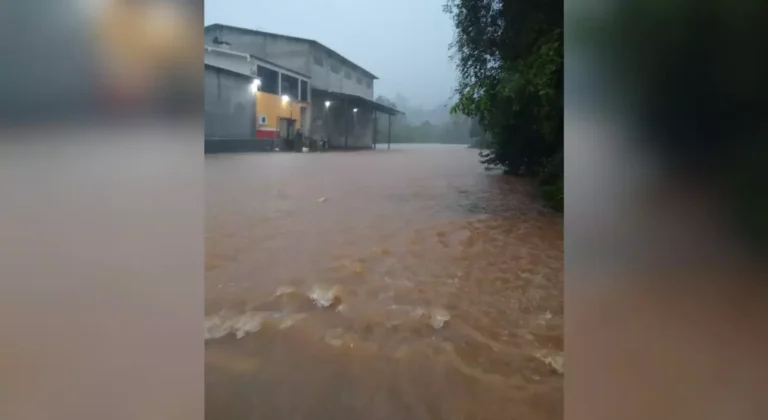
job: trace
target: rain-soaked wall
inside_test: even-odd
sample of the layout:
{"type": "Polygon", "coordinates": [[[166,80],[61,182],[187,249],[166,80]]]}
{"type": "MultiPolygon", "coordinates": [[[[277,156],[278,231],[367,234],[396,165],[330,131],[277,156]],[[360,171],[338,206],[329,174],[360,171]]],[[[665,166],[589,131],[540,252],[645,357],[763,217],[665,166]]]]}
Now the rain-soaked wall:
{"type": "Polygon", "coordinates": [[[251,82],[249,78],[236,76],[231,73],[205,67],[205,114],[206,118],[205,133],[205,138],[255,138],[255,104],[253,95],[249,88],[251,82]]]}
{"type": "Polygon", "coordinates": [[[205,110],[205,152],[221,152],[269,149],[272,143],[256,140],[256,125],[255,102],[254,97],[250,90],[252,79],[210,67],[206,67],[204,76],[205,110]]]}

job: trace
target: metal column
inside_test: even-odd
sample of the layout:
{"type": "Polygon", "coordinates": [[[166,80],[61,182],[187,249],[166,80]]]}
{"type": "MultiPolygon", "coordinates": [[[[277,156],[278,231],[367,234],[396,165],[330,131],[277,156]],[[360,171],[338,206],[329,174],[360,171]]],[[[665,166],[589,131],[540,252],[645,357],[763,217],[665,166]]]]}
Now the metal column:
{"type": "Polygon", "coordinates": [[[344,99],[344,105],[343,109],[344,115],[344,135],[345,133],[344,148],[347,149],[348,147],[348,128],[349,130],[348,123],[348,114],[349,112],[346,99],[344,99]]]}
{"type": "Polygon", "coordinates": [[[378,112],[374,110],[373,113],[373,148],[376,149],[377,142],[378,124],[378,112]]]}
{"type": "Polygon", "coordinates": [[[389,114],[388,121],[388,150],[391,149],[391,124],[392,116],[393,115],[389,114]]]}

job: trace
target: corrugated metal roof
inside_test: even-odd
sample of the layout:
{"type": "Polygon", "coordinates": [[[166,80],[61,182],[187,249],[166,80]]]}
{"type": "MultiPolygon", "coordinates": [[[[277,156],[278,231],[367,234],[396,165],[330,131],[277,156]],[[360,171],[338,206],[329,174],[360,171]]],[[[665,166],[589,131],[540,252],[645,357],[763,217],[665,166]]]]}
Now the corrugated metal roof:
{"type": "Polygon", "coordinates": [[[322,89],[313,88],[312,89],[320,92],[327,97],[334,98],[337,100],[347,100],[351,105],[359,104],[363,104],[376,110],[390,115],[405,114],[403,112],[375,101],[367,99],[357,95],[326,90],[322,89]]]}
{"type": "Polygon", "coordinates": [[[309,80],[311,79],[311,77],[300,72],[293,70],[252,54],[248,54],[233,50],[224,49],[224,48],[206,45],[204,49],[226,54],[227,53],[243,56],[245,58],[249,57],[254,60],[257,64],[262,63],[270,67],[274,67],[274,70],[277,70],[283,73],[295,76],[309,80]]]}
{"type": "Polygon", "coordinates": [[[355,67],[359,70],[365,73],[370,77],[374,79],[380,79],[369,71],[345,57],[329,47],[317,41],[312,39],[264,31],[215,23],[205,27],[205,29],[221,28],[225,28],[258,34],[281,37],[315,44],[325,49],[335,55],[339,58],[355,67]]]}

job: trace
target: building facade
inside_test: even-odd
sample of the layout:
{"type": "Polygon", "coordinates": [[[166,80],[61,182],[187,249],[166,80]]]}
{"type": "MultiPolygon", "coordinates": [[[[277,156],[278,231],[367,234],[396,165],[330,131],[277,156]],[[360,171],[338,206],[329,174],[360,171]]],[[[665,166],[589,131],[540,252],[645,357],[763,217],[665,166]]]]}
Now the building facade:
{"type": "Polygon", "coordinates": [[[308,77],[267,61],[242,53],[226,49],[205,46],[206,79],[205,89],[206,99],[206,140],[211,141],[231,141],[235,135],[249,139],[262,140],[256,149],[265,150],[279,145],[278,139],[290,137],[298,130],[305,131],[309,124],[310,102],[310,86],[308,77]],[[226,107],[241,104],[243,100],[250,100],[248,122],[252,130],[234,129],[242,126],[243,122],[239,121],[234,125],[221,115],[229,115],[226,107]],[[211,128],[207,125],[211,120],[211,128]]]}
{"type": "Polygon", "coordinates": [[[264,139],[269,135],[281,137],[291,133],[285,130],[285,121],[292,121],[293,129],[300,129],[305,135],[318,139],[325,138],[333,148],[370,148],[384,139],[378,139],[375,122],[381,115],[393,115],[398,111],[373,101],[375,75],[318,42],[313,40],[223,25],[216,24],[205,27],[206,63],[234,70],[259,80],[260,90],[257,95],[255,108],[258,139],[264,139]],[[286,105],[285,95],[289,98],[286,105]]]}
{"type": "Polygon", "coordinates": [[[248,54],[268,60],[279,65],[310,77],[316,89],[325,90],[355,95],[373,101],[374,82],[378,77],[333,50],[318,42],[313,40],[217,24],[205,27],[205,45],[225,45],[232,50],[248,54]]]}

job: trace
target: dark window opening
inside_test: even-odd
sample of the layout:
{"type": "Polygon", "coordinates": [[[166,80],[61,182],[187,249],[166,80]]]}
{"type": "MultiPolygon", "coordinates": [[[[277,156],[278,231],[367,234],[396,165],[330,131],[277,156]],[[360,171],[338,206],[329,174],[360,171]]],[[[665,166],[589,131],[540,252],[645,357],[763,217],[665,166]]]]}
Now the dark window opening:
{"type": "Polygon", "coordinates": [[[371,79],[367,79],[366,81],[366,85],[369,89],[373,87],[373,80],[371,79]]]}
{"type": "Polygon", "coordinates": [[[323,57],[319,56],[320,55],[315,55],[314,57],[314,61],[315,65],[320,66],[318,67],[323,67],[324,63],[323,57]]]}
{"type": "Polygon", "coordinates": [[[282,78],[281,95],[288,95],[291,99],[295,100],[299,98],[299,79],[295,77],[286,74],[282,74],[281,77],[282,78]]]}
{"type": "Polygon", "coordinates": [[[331,61],[330,66],[331,71],[336,74],[339,74],[341,71],[341,67],[339,63],[334,61],[331,61]]]}
{"type": "Polygon", "coordinates": [[[301,86],[300,93],[300,101],[308,102],[309,100],[309,85],[307,81],[303,80],[300,81],[301,86]]]}
{"type": "Polygon", "coordinates": [[[361,76],[357,76],[356,80],[359,85],[362,85],[363,84],[363,80],[361,76]]]}
{"type": "Polygon", "coordinates": [[[212,40],[212,42],[214,45],[218,45],[231,46],[231,44],[230,43],[223,40],[218,36],[214,36],[212,40]]]}
{"type": "Polygon", "coordinates": [[[257,66],[257,75],[261,81],[259,89],[262,92],[278,95],[279,93],[278,75],[278,71],[267,68],[262,66],[257,66]]]}
{"type": "Polygon", "coordinates": [[[344,77],[349,80],[353,79],[352,78],[351,72],[349,70],[345,70],[344,73],[344,77]]]}

